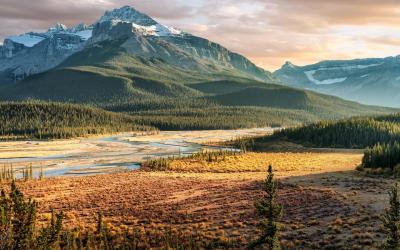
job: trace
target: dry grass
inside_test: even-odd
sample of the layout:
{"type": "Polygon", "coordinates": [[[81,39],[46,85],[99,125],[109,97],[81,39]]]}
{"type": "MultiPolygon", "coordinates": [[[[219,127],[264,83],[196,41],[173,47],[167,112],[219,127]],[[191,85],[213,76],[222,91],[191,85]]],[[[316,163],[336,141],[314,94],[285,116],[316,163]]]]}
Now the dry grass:
{"type": "Polygon", "coordinates": [[[174,160],[170,162],[168,170],[182,172],[213,172],[218,173],[241,172],[265,172],[269,164],[272,164],[276,172],[291,172],[314,173],[332,171],[339,171],[353,169],[359,164],[362,158],[362,154],[356,153],[330,152],[326,153],[316,152],[297,152],[291,153],[287,152],[283,153],[267,152],[269,153],[249,153],[234,155],[227,155],[217,161],[211,162],[202,159],[194,158],[174,160]]]}
{"type": "Polygon", "coordinates": [[[209,164],[211,169],[225,167],[229,169],[225,173],[205,172],[186,172],[195,169],[188,160],[175,161],[185,165],[185,172],[136,172],[85,177],[47,179],[40,182],[30,181],[18,184],[25,193],[39,201],[40,219],[48,219],[50,208],[66,213],[66,225],[70,228],[79,227],[94,230],[98,211],[104,214],[105,220],[114,232],[122,232],[128,228],[134,228],[144,235],[155,235],[168,230],[183,232],[184,236],[196,233],[206,245],[212,242],[232,242],[236,248],[241,249],[257,234],[256,224],[258,220],[252,204],[261,197],[262,180],[266,177],[264,170],[270,162],[275,166],[277,176],[280,180],[278,200],[284,207],[281,238],[282,244],[291,249],[377,249],[383,238],[378,217],[387,201],[386,191],[391,182],[359,176],[353,169],[359,162],[361,156],[357,154],[328,152],[325,153],[250,153],[235,157],[227,157],[224,161],[209,164]],[[235,169],[240,172],[229,173],[235,169]],[[256,171],[252,166],[258,167],[256,171]]]}

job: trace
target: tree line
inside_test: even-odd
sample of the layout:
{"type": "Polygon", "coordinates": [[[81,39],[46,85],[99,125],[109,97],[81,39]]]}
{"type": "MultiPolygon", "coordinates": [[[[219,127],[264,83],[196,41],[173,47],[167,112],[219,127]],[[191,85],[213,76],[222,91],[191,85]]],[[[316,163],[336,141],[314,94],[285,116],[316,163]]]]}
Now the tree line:
{"type": "Polygon", "coordinates": [[[362,165],[363,168],[384,168],[393,170],[396,165],[400,163],[400,113],[382,116],[372,117],[359,117],[336,121],[322,121],[311,124],[305,126],[288,128],[274,132],[274,135],[255,138],[246,138],[234,141],[234,145],[243,145],[251,150],[256,150],[262,147],[263,142],[278,140],[286,140],[304,145],[310,147],[350,148],[361,149],[365,149],[362,165]]]}
{"type": "Polygon", "coordinates": [[[222,106],[200,98],[196,99],[178,98],[158,98],[154,99],[139,99],[126,103],[121,103],[101,106],[106,110],[124,113],[130,115],[136,119],[137,123],[156,127],[161,130],[196,130],[219,129],[229,129],[276,126],[294,126],[302,124],[307,124],[318,120],[317,116],[303,110],[297,110],[261,107],[233,106],[222,106]]]}
{"type": "Polygon", "coordinates": [[[372,118],[353,118],[351,119],[336,121],[322,121],[305,126],[285,129],[274,133],[273,137],[278,138],[282,138],[302,144],[307,146],[320,147],[349,148],[363,148],[375,145],[379,142],[382,143],[390,143],[400,140],[400,128],[399,123],[382,120],[383,121],[376,120],[372,118]]]}
{"type": "Polygon", "coordinates": [[[362,162],[362,166],[365,168],[388,168],[392,170],[400,163],[400,143],[395,142],[393,143],[382,143],[384,144],[379,143],[372,147],[369,147],[365,150],[364,155],[362,162]]]}
{"type": "Polygon", "coordinates": [[[0,103],[0,139],[4,140],[13,139],[64,139],[89,135],[119,132],[138,131],[148,131],[155,130],[155,128],[137,123],[137,121],[128,115],[118,114],[87,106],[70,104],[39,102],[35,101],[33,102],[24,102],[20,103],[12,102],[8,102],[0,103]]]}

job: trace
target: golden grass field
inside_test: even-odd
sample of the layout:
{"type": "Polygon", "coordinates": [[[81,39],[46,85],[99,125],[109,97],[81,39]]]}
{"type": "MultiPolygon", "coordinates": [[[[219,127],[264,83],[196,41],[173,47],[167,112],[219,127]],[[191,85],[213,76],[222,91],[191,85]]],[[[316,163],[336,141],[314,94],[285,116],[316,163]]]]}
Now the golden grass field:
{"type": "Polygon", "coordinates": [[[312,173],[353,169],[361,163],[362,154],[335,152],[329,152],[325,153],[317,152],[271,152],[269,153],[251,153],[232,155],[221,157],[215,162],[209,162],[205,159],[200,160],[196,158],[181,159],[172,161],[169,168],[170,171],[187,172],[212,172],[216,173],[237,172],[266,172],[269,164],[271,164],[276,172],[280,173],[283,172],[298,172],[302,174],[312,173]]]}
{"type": "Polygon", "coordinates": [[[250,153],[234,156],[228,156],[223,160],[211,163],[201,162],[191,159],[175,160],[171,165],[170,171],[160,172],[135,171],[126,173],[79,177],[67,177],[51,178],[40,181],[31,181],[18,183],[24,193],[38,201],[41,221],[48,219],[51,207],[66,214],[66,227],[94,229],[98,212],[102,213],[113,232],[122,232],[128,228],[137,230],[145,237],[152,237],[167,230],[180,232],[188,237],[194,234],[199,235],[204,244],[208,242],[228,242],[237,249],[243,249],[251,239],[257,235],[257,217],[253,205],[261,196],[262,181],[266,175],[265,171],[268,164],[272,164],[276,171],[276,176],[279,180],[279,202],[284,206],[284,216],[282,220],[281,243],[289,249],[377,249],[384,236],[378,219],[387,201],[387,190],[393,181],[379,178],[368,178],[353,170],[360,162],[362,155],[358,152],[343,152],[262,153],[250,153]]]}

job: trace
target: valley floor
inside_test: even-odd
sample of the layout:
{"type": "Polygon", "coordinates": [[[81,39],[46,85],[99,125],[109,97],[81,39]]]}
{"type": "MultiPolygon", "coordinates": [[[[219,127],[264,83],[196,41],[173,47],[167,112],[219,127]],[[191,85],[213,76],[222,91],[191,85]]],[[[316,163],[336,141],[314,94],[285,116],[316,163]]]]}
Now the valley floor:
{"type": "Polygon", "coordinates": [[[281,242],[290,249],[302,248],[311,249],[378,249],[384,238],[379,217],[387,202],[387,192],[393,180],[365,177],[354,170],[363,156],[359,151],[331,152],[263,153],[250,153],[229,157],[225,160],[209,166],[201,162],[193,169],[194,163],[187,160],[178,160],[173,164],[180,167],[179,172],[154,172],[136,171],[125,173],[78,177],[66,177],[50,178],[40,181],[19,182],[19,185],[25,194],[39,201],[40,216],[42,220],[48,219],[51,207],[66,214],[66,226],[95,229],[97,214],[101,212],[112,231],[123,231],[127,228],[135,228],[144,235],[154,235],[166,230],[178,231],[188,235],[199,234],[204,241],[228,242],[234,248],[243,249],[251,238],[257,235],[256,223],[257,219],[253,205],[261,196],[262,181],[266,176],[265,170],[270,163],[274,165],[276,177],[280,180],[279,201],[284,208],[283,226],[281,236],[281,242]],[[226,171],[213,171],[219,167],[226,171]],[[228,169],[227,165],[236,165],[228,169]]]}
{"type": "Polygon", "coordinates": [[[144,161],[150,158],[154,158],[170,156],[182,156],[191,154],[200,151],[204,148],[208,148],[204,144],[211,144],[223,141],[237,139],[238,137],[255,136],[270,134],[274,129],[268,128],[255,128],[253,129],[224,130],[190,131],[163,131],[156,134],[134,134],[130,133],[98,136],[93,137],[67,140],[31,141],[22,141],[0,142],[0,165],[11,166],[18,171],[25,169],[27,167],[32,166],[34,174],[38,175],[41,168],[43,168],[44,175],[48,177],[68,175],[81,175],[105,173],[122,172],[138,168],[140,162],[144,161]]]}

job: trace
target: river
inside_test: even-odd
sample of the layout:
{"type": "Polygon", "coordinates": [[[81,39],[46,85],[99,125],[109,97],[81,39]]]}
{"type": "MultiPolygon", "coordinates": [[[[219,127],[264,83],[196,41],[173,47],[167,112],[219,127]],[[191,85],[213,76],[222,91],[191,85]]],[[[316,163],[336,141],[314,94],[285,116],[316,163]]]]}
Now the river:
{"type": "Polygon", "coordinates": [[[269,134],[273,131],[271,128],[258,128],[254,129],[228,130],[190,131],[163,131],[156,135],[134,135],[130,133],[117,135],[92,138],[66,140],[44,141],[34,141],[0,142],[0,165],[8,167],[13,166],[13,169],[17,171],[17,178],[21,176],[20,170],[32,165],[34,175],[37,177],[43,168],[44,177],[88,175],[109,173],[134,170],[140,168],[140,163],[149,159],[174,156],[185,156],[193,154],[208,148],[227,150],[234,150],[223,147],[211,147],[203,145],[209,143],[225,141],[246,136],[255,136],[269,134]]]}

